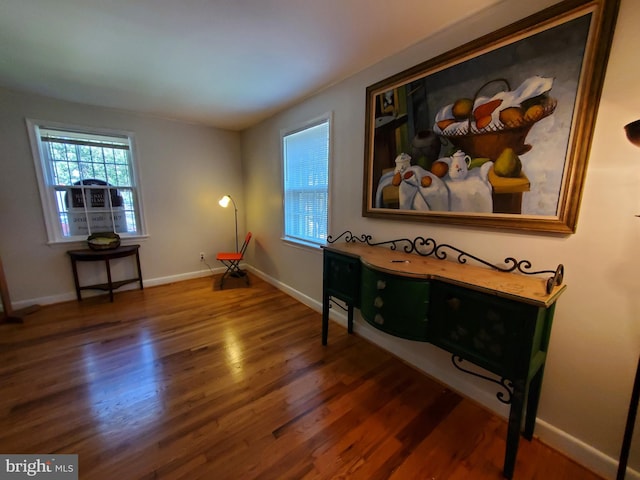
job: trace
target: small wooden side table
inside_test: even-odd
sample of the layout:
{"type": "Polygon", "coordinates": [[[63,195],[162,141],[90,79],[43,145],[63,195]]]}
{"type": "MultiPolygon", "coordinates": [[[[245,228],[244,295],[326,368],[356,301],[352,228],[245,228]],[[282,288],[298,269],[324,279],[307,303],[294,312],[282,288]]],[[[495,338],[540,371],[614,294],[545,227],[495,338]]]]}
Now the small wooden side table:
{"type": "Polygon", "coordinates": [[[139,249],[140,245],[134,245],[121,246],[115,249],[101,250],[84,249],[67,251],[71,261],[77,297],[78,301],[82,301],[81,290],[101,290],[109,292],[110,302],[113,302],[113,291],[118,288],[128,283],[139,282],[141,290],[143,288],[143,284],[139,254],[139,249]],[[92,261],[104,261],[107,274],[107,283],[80,286],[77,268],[77,262],[90,262],[92,261]],[[135,256],[137,271],[137,277],[116,281],[112,280],[110,265],[110,260],[129,256],[135,256]]]}

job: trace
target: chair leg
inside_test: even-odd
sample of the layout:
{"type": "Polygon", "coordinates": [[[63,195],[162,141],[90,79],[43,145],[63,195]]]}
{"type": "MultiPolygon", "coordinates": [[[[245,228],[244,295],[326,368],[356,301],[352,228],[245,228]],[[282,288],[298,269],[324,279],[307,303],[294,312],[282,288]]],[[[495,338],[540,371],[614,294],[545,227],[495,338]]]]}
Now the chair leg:
{"type": "Polygon", "coordinates": [[[243,277],[245,274],[239,267],[239,262],[234,262],[230,267],[230,276],[237,278],[243,277]]]}
{"type": "Polygon", "coordinates": [[[220,289],[222,290],[224,286],[224,283],[225,279],[229,274],[229,270],[227,267],[227,269],[223,274],[220,281],[220,289]]]}
{"type": "Polygon", "coordinates": [[[244,278],[247,285],[250,285],[249,277],[246,272],[240,269],[238,261],[233,261],[231,262],[221,262],[226,266],[226,270],[223,274],[220,281],[220,289],[222,290],[224,287],[225,278],[229,277],[240,278],[244,278]]]}

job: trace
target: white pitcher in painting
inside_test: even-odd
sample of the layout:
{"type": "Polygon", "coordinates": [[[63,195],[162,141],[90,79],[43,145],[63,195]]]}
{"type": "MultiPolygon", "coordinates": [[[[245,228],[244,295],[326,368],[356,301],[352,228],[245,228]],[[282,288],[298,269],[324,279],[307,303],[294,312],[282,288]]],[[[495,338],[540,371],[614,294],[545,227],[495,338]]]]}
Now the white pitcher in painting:
{"type": "Polygon", "coordinates": [[[468,171],[468,167],[471,160],[471,157],[460,150],[458,150],[450,157],[451,159],[449,171],[449,175],[451,179],[456,181],[463,180],[467,177],[468,171]]]}

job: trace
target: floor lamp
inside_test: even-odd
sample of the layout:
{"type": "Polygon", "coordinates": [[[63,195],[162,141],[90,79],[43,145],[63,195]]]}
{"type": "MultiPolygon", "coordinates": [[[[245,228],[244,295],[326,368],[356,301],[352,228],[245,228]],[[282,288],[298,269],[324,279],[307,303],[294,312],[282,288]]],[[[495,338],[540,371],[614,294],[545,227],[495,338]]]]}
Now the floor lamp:
{"type": "MultiPolygon", "coordinates": [[[[628,458],[631,445],[640,396],[640,355],[639,357],[629,408],[621,450],[617,475],[616,480],[623,480],[626,473],[628,458]]],[[[627,137],[631,143],[640,147],[640,119],[628,124],[624,127],[627,137]]]]}
{"type": "Polygon", "coordinates": [[[229,195],[225,195],[218,201],[219,205],[225,208],[229,205],[230,201],[232,203],[234,208],[235,222],[235,237],[236,249],[236,253],[239,252],[238,239],[238,232],[237,211],[237,207],[233,198],[229,195]]]}

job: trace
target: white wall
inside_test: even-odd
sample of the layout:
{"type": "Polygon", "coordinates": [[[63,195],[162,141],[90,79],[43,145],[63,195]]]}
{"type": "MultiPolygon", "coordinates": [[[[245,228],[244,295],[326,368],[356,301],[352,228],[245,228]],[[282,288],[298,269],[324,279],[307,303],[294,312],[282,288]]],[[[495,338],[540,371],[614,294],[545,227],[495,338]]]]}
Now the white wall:
{"type": "MultiPolygon", "coordinates": [[[[637,271],[640,264],[637,248],[640,238],[640,196],[640,151],[625,139],[623,125],[640,117],[640,66],[637,60],[637,47],[640,43],[640,3],[635,0],[623,0],[596,124],[576,235],[562,236],[370,219],[361,216],[365,110],[365,87],[541,9],[555,2],[548,0],[533,0],[526,2],[505,2],[446,30],[431,35],[422,42],[326,90],[243,133],[242,142],[248,209],[247,221],[256,236],[257,247],[249,259],[255,268],[316,307],[321,297],[322,267],[320,252],[290,246],[281,240],[282,218],[279,146],[278,137],[281,130],[329,111],[333,112],[333,150],[331,212],[331,233],[335,235],[349,228],[354,234],[369,233],[378,241],[402,237],[431,236],[441,243],[449,243],[498,264],[507,256],[530,260],[536,268],[553,268],[560,263],[565,264],[567,291],[558,301],[536,430],[541,439],[602,474],[614,476],[635,368],[640,350],[640,324],[637,271]]],[[[450,364],[450,356],[429,345],[401,340],[379,333],[359,320],[356,331],[502,414],[506,412],[495,399],[495,388],[455,371],[450,364]]],[[[637,434],[630,464],[640,470],[640,438],[637,434]]],[[[342,334],[334,328],[328,336],[342,334]]]]}
{"type": "MultiPolygon", "coordinates": [[[[216,251],[233,249],[235,240],[233,210],[220,208],[216,201],[226,193],[233,195],[240,207],[239,228],[244,229],[244,207],[239,133],[114,110],[71,103],[0,89],[0,166],[0,249],[14,309],[31,302],[48,303],[75,298],[70,263],[65,251],[81,245],[48,245],[32,155],[25,122],[27,118],[130,131],[134,132],[148,233],[148,237],[139,241],[143,276],[149,285],[211,272],[199,261],[199,252],[205,252],[211,266],[217,268],[215,257],[216,251]]],[[[104,274],[102,265],[93,264],[79,264],[83,283],[93,283],[92,278],[104,274]]],[[[133,262],[114,262],[114,278],[120,273],[133,268],[133,262]]]]}

